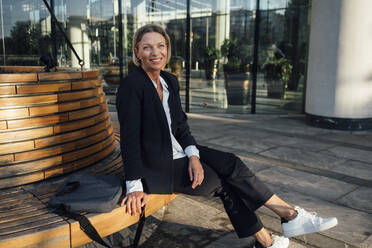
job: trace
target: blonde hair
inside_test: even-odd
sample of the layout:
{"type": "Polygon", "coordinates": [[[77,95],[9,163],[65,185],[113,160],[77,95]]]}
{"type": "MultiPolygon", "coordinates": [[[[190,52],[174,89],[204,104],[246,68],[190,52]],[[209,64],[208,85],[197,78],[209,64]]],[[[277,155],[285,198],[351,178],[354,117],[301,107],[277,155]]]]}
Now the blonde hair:
{"type": "Polygon", "coordinates": [[[138,49],[138,44],[146,33],[155,32],[161,34],[164,38],[166,42],[167,50],[167,59],[166,63],[168,63],[170,59],[171,55],[171,46],[170,39],[168,35],[164,29],[160,26],[155,24],[148,24],[138,29],[137,30],[134,35],[132,43],[133,61],[135,65],[140,66],[141,62],[139,58],[137,57],[136,52],[138,49]]]}

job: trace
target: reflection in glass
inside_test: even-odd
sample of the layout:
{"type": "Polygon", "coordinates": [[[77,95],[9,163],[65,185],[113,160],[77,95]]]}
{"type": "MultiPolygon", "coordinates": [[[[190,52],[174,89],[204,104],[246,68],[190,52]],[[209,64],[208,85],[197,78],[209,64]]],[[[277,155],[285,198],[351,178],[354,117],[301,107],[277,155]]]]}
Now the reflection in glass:
{"type": "MultiPolygon", "coordinates": [[[[251,70],[253,59],[256,0],[191,0],[191,26],[190,41],[186,40],[186,0],[122,0],[122,19],[119,20],[119,11],[118,0],[49,0],[54,2],[56,17],[68,35],[78,54],[84,61],[87,68],[92,67],[102,69],[104,82],[110,85],[117,85],[119,81],[119,45],[123,48],[123,68],[124,76],[135,68],[132,62],[132,38],[136,29],[148,23],[156,23],[166,28],[171,39],[172,51],[172,58],[165,69],[177,76],[180,82],[181,98],[185,100],[185,85],[186,43],[191,42],[190,112],[209,113],[250,113],[252,88],[252,79],[251,70]],[[119,22],[123,24],[122,44],[119,43],[119,22]]],[[[301,112],[305,74],[308,37],[308,20],[309,0],[261,0],[259,5],[261,13],[259,45],[259,70],[257,76],[257,113],[272,113],[301,112]]],[[[52,53],[50,16],[41,0],[0,0],[1,16],[1,64],[12,65],[37,65],[41,54],[47,52],[52,53]]],[[[56,35],[57,59],[59,66],[79,67],[77,60],[58,29],[56,35]]]]}
{"type": "Polygon", "coordinates": [[[271,113],[302,112],[303,91],[304,87],[305,71],[307,56],[308,32],[308,12],[309,4],[307,0],[288,0],[285,8],[270,6],[268,10],[262,10],[261,14],[259,54],[259,69],[257,87],[257,106],[258,112],[265,113],[271,113]]]}
{"type": "Polygon", "coordinates": [[[50,21],[50,17],[42,0],[24,1],[20,1],[2,0],[0,5],[1,9],[0,13],[1,15],[1,44],[0,48],[2,65],[39,65],[39,56],[48,51],[51,52],[50,21]]]}

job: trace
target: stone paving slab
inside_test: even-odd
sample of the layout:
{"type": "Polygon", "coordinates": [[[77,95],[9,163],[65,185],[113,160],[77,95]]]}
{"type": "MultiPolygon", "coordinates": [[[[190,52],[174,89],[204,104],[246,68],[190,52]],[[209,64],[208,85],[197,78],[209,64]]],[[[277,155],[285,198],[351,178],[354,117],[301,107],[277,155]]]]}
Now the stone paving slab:
{"type": "Polygon", "coordinates": [[[360,247],[363,248],[372,248],[372,235],[370,235],[361,245],[360,247]]]}
{"type": "Polygon", "coordinates": [[[275,192],[289,192],[294,191],[302,193],[311,196],[330,201],[334,201],[356,189],[358,186],[350,184],[337,180],[326,177],[295,170],[288,168],[284,168],[276,167],[269,169],[260,171],[256,175],[263,181],[275,192]]]}
{"type": "Polygon", "coordinates": [[[341,146],[336,146],[325,151],[326,154],[328,154],[342,158],[346,158],[354,160],[368,163],[372,163],[372,147],[371,150],[364,150],[353,148],[341,146]]]}
{"type": "Polygon", "coordinates": [[[361,210],[366,212],[372,214],[372,188],[363,187],[359,187],[359,188],[353,191],[348,194],[337,200],[338,203],[348,206],[352,208],[361,210]]]}
{"type": "Polygon", "coordinates": [[[361,146],[372,147],[372,131],[370,130],[366,130],[364,131],[359,131],[349,132],[345,131],[341,133],[328,133],[323,136],[322,137],[329,140],[350,144],[359,145],[361,146]]]}
{"type": "Polygon", "coordinates": [[[322,141],[316,141],[303,138],[299,138],[299,142],[292,144],[286,145],[289,147],[296,148],[309,151],[318,152],[331,148],[335,146],[335,144],[322,141]]]}
{"type": "Polygon", "coordinates": [[[261,153],[259,154],[268,157],[280,159],[308,166],[313,168],[331,170],[337,165],[344,163],[346,160],[345,158],[341,158],[319,152],[314,152],[295,148],[289,147],[278,147],[261,153]]]}
{"type": "Polygon", "coordinates": [[[189,198],[187,198],[181,195],[170,203],[167,208],[162,222],[155,233],[143,243],[142,247],[153,248],[163,247],[182,248],[199,248],[206,247],[215,241],[222,238],[232,232],[233,228],[225,212],[189,198]]]}
{"type": "Polygon", "coordinates": [[[271,148],[275,147],[275,145],[271,145],[259,142],[255,140],[245,138],[226,135],[226,136],[221,137],[213,139],[209,139],[207,143],[219,145],[232,148],[244,148],[245,151],[253,153],[258,153],[262,151],[265,151],[271,148]]]}
{"type": "Polygon", "coordinates": [[[335,165],[332,169],[332,171],[333,171],[343,174],[367,180],[372,180],[372,164],[360,162],[349,160],[348,160],[343,163],[335,165]]]}

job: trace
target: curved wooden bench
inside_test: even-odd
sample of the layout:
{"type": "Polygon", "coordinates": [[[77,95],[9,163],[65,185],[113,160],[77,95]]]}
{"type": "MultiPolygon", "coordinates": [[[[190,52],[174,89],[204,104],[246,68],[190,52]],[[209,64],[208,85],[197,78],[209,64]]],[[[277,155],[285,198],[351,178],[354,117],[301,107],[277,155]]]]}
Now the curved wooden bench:
{"type": "MultiPolygon", "coordinates": [[[[80,228],[79,223],[75,221],[61,217],[49,211],[47,205],[49,199],[63,183],[63,179],[59,178],[53,178],[50,180],[34,183],[30,185],[20,186],[10,189],[0,190],[0,247],[25,248],[35,247],[39,248],[56,247],[60,248],[75,247],[83,245],[91,241],[80,228]]],[[[125,213],[124,207],[118,207],[109,213],[97,214],[88,214],[86,215],[102,237],[109,235],[138,222],[140,216],[131,216],[125,213]]],[[[123,168],[118,143],[116,143],[115,154],[115,159],[107,158],[92,166],[84,170],[91,173],[116,174],[123,174],[123,168]]],[[[177,195],[149,195],[149,199],[146,208],[146,216],[150,216],[174,199],[177,195]]]]}
{"type": "MultiPolygon", "coordinates": [[[[106,102],[99,77],[99,71],[78,71],[61,68],[58,72],[44,73],[42,67],[0,67],[0,247],[76,247],[91,241],[80,229],[79,224],[50,212],[47,208],[48,201],[69,174],[81,170],[93,173],[123,174],[123,168],[118,141],[120,137],[118,133],[118,124],[111,125],[106,102]]],[[[88,214],[89,218],[102,236],[116,232],[138,221],[138,217],[126,215],[123,208],[119,207],[110,213],[100,214],[88,214]]],[[[150,195],[145,214],[150,215],[172,200],[175,195],[150,195]]]]}
{"type": "Polygon", "coordinates": [[[102,88],[98,70],[85,71],[75,70],[68,68],[61,68],[56,72],[43,72],[43,67],[22,67],[6,66],[0,68],[0,189],[37,181],[76,170],[91,165],[113,153],[113,136],[109,118],[107,106],[102,88]]]}

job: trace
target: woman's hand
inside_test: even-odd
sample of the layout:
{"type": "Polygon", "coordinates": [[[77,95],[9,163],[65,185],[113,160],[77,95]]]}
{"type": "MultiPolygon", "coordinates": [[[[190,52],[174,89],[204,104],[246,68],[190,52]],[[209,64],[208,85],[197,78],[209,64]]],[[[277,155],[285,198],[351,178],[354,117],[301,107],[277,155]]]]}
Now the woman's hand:
{"type": "Polygon", "coordinates": [[[122,206],[126,205],[126,213],[128,213],[133,216],[134,215],[138,214],[136,213],[141,213],[141,208],[146,204],[147,200],[147,194],[141,191],[134,191],[134,192],[127,194],[125,198],[122,200],[121,205],[122,206]]]}
{"type": "Polygon", "coordinates": [[[189,166],[188,168],[190,179],[193,183],[192,184],[192,188],[194,189],[202,183],[204,179],[204,171],[199,159],[197,156],[191,156],[189,159],[189,166]]]}

